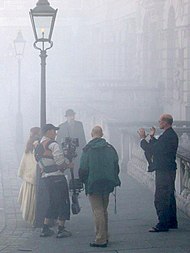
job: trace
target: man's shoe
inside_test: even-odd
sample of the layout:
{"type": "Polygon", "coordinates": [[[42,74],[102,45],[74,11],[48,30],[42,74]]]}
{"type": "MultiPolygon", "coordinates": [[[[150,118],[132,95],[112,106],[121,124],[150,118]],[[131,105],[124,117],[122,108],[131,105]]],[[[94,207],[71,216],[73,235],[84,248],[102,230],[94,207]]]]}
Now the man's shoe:
{"type": "Polygon", "coordinates": [[[54,231],[48,228],[46,229],[42,229],[40,236],[41,237],[49,237],[53,235],[54,233],[54,231]]]}
{"type": "Polygon", "coordinates": [[[107,243],[101,244],[94,243],[90,243],[90,247],[99,247],[103,248],[107,247],[107,243]]]}
{"type": "Polygon", "coordinates": [[[64,238],[72,236],[72,233],[71,232],[64,229],[62,230],[58,230],[57,236],[55,237],[60,238],[64,238]]]}
{"type": "Polygon", "coordinates": [[[164,228],[152,227],[153,228],[149,229],[149,232],[166,232],[170,229],[167,228],[164,228]]]}

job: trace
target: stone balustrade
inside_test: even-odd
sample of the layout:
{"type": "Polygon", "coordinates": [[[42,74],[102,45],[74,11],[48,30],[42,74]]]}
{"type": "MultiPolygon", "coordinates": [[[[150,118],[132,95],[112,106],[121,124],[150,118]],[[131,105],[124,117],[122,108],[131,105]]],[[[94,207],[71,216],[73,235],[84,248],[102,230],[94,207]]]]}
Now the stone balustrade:
{"type": "Polygon", "coordinates": [[[178,171],[177,169],[176,187],[176,191],[178,203],[178,207],[184,211],[184,212],[190,216],[190,152],[188,148],[188,150],[183,148],[184,147],[179,147],[177,157],[177,163],[178,171]]]}

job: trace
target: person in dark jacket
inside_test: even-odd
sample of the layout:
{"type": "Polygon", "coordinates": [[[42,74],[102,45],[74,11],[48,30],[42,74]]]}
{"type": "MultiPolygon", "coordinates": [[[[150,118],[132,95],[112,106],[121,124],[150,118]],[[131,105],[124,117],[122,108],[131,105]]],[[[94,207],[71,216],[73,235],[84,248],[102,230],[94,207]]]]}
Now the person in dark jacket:
{"type": "Polygon", "coordinates": [[[102,128],[99,126],[97,126],[92,129],[91,136],[92,134],[92,140],[84,147],[80,162],[79,177],[85,185],[85,190],[89,198],[94,216],[96,233],[95,241],[89,244],[92,247],[107,247],[108,239],[108,214],[107,209],[109,202],[109,194],[114,191],[114,187],[120,186],[120,180],[118,176],[119,172],[118,157],[117,153],[113,146],[109,144],[106,140],[102,138],[103,134],[102,128]]]}
{"type": "Polygon", "coordinates": [[[167,231],[170,229],[177,229],[178,225],[176,211],[175,188],[176,168],[177,170],[176,160],[176,156],[178,145],[178,137],[176,133],[172,127],[173,119],[170,114],[164,114],[160,116],[159,125],[160,129],[163,129],[164,131],[157,140],[154,136],[155,134],[155,129],[156,128],[152,127],[150,133],[150,141],[148,142],[145,140],[147,136],[143,128],[139,129],[139,135],[141,139],[141,147],[150,158],[152,155],[152,160],[149,159],[149,166],[155,170],[155,198],[154,202],[157,213],[158,218],[158,222],[156,226],[151,228],[148,232],[162,232],[167,231]]]}

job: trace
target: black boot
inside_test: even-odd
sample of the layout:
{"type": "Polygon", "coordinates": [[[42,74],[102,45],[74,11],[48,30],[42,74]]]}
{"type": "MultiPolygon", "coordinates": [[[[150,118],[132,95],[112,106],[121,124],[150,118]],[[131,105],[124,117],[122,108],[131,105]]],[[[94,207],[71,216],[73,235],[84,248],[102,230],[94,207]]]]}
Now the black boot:
{"type": "Polygon", "coordinates": [[[41,232],[40,237],[48,237],[53,235],[54,233],[54,231],[50,229],[48,225],[46,224],[44,224],[41,232]]]}
{"type": "Polygon", "coordinates": [[[65,227],[63,226],[58,226],[57,238],[60,238],[69,237],[73,234],[69,231],[65,230],[65,227]]]}

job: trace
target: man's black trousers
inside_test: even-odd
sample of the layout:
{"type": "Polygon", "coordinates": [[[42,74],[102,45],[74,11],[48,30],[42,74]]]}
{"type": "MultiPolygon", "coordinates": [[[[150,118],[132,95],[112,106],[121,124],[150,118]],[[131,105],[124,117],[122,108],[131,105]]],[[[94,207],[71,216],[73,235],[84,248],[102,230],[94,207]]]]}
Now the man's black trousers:
{"type": "Polygon", "coordinates": [[[51,219],[55,219],[59,218],[61,220],[69,220],[70,218],[70,204],[68,186],[67,181],[64,175],[60,176],[51,176],[44,178],[45,184],[47,188],[47,191],[49,195],[49,204],[48,209],[47,209],[45,218],[51,219]]]}
{"type": "Polygon", "coordinates": [[[155,193],[155,198],[154,202],[158,218],[159,223],[158,221],[157,227],[160,229],[168,229],[170,226],[177,225],[176,208],[175,190],[175,186],[176,170],[156,170],[156,175],[155,182],[156,186],[155,193]]]}

